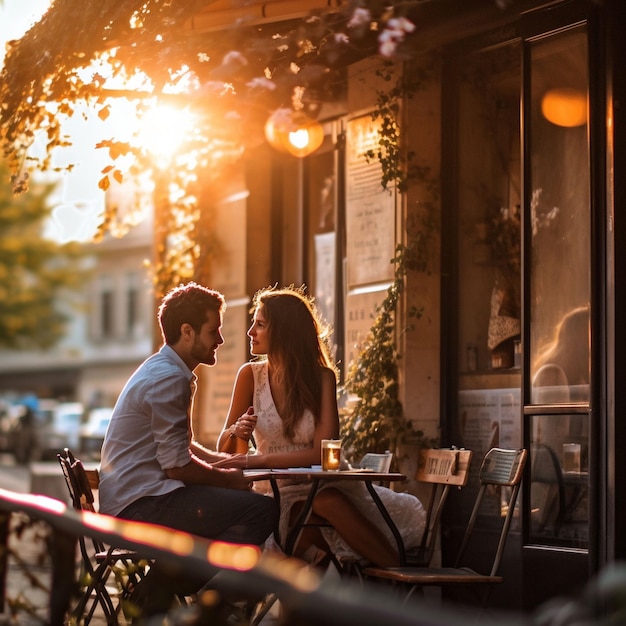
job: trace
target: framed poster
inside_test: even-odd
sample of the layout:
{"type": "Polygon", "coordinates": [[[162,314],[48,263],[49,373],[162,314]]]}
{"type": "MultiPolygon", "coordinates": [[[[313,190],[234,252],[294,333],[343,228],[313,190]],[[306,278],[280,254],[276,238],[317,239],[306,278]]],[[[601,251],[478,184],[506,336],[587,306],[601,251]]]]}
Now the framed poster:
{"type": "Polygon", "coordinates": [[[391,262],[395,248],[395,222],[396,194],[394,189],[383,189],[381,183],[382,168],[379,162],[374,160],[368,161],[365,155],[368,150],[377,150],[380,120],[373,120],[367,115],[349,121],[347,125],[346,160],[346,219],[347,241],[347,274],[348,290],[363,285],[388,281],[393,278],[393,266],[391,262]]]}
{"type": "Polygon", "coordinates": [[[389,284],[384,284],[368,289],[355,291],[347,295],[345,309],[345,322],[344,375],[348,372],[351,362],[356,358],[364,341],[367,337],[376,316],[376,307],[384,300],[389,284]]]}
{"type": "Polygon", "coordinates": [[[225,294],[228,299],[243,297],[246,293],[245,281],[246,273],[246,216],[248,191],[245,190],[222,199],[217,205],[212,226],[219,235],[219,243],[221,247],[219,257],[210,262],[220,269],[213,272],[211,277],[215,288],[225,294]]]}
{"type": "Polygon", "coordinates": [[[315,245],[316,279],[315,280],[315,302],[320,313],[326,322],[330,324],[334,324],[335,306],[334,308],[335,292],[335,241],[336,237],[334,231],[325,233],[314,235],[315,245]]]}

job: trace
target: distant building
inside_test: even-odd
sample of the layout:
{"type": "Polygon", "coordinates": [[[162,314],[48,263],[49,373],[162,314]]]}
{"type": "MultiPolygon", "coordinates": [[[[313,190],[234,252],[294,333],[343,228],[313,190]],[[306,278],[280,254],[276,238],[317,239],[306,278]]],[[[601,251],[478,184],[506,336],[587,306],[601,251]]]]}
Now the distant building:
{"type": "Polygon", "coordinates": [[[108,236],[99,244],[88,244],[91,275],[76,299],[81,304],[68,312],[70,319],[66,336],[52,349],[26,351],[0,350],[0,395],[33,393],[42,398],[60,398],[80,401],[86,406],[112,406],[130,374],[152,352],[154,310],[152,290],[145,261],[150,260],[152,251],[152,220],[150,216],[139,224],[123,237],[118,239],[108,236]]]}

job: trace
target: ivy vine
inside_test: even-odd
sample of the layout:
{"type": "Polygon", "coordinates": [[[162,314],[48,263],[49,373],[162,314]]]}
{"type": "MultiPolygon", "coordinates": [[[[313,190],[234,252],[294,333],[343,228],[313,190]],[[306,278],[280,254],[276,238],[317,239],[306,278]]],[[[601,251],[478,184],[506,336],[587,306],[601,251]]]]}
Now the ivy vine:
{"type": "Polygon", "coordinates": [[[376,106],[372,114],[372,120],[380,120],[378,147],[364,152],[368,163],[377,160],[382,167],[381,184],[384,190],[395,186],[399,192],[406,192],[409,181],[420,176],[414,161],[414,151],[404,149],[401,139],[401,132],[399,118],[401,103],[411,98],[431,80],[434,63],[426,63],[413,60],[400,65],[389,61],[384,61],[381,68],[376,71],[376,76],[386,84],[392,83],[388,89],[376,89],[376,106]]]}
{"type": "MultiPolygon", "coordinates": [[[[377,307],[373,324],[365,341],[361,346],[357,357],[350,365],[344,386],[344,392],[357,398],[355,403],[342,411],[341,431],[345,446],[353,460],[358,461],[366,452],[396,451],[400,442],[417,441],[431,447],[435,442],[425,439],[423,431],[414,428],[412,422],[406,418],[399,396],[399,361],[401,357],[397,349],[396,338],[396,316],[398,304],[405,289],[405,279],[409,271],[429,272],[430,246],[436,223],[430,211],[422,220],[423,228],[413,236],[408,244],[399,244],[391,261],[395,265],[393,282],[389,287],[381,304],[377,307]]],[[[418,320],[423,316],[424,306],[411,306],[407,312],[408,320],[418,320]]],[[[413,329],[412,323],[405,328],[406,332],[413,329]]]]}

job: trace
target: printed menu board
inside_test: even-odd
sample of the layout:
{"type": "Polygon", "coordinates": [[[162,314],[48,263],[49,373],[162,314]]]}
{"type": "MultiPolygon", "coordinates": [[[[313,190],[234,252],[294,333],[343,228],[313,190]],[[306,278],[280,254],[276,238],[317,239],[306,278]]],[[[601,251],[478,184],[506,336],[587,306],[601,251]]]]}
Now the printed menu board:
{"type": "Polygon", "coordinates": [[[345,326],[345,346],[344,353],[345,357],[344,370],[346,375],[351,362],[358,356],[361,345],[367,337],[375,318],[376,308],[383,301],[389,284],[381,285],[378,289],[351,293],[346,297],[345,326]]]}
{"type": "Polygon", "coordinates": [[[395,248],[395,208],[396,194],[394,190],[384,190],[381,185],[382,167],[376,158],[368,160],[365,155],[368,150],[377,152],[380,120],[372,120],[370,116],[364,116],[349,121],[347,126],[346,161],[346,218],[347,240],[347,272],[348,290],[360,285],[389,281],[393,278],[393,266],[391,262],[395,248]]]}

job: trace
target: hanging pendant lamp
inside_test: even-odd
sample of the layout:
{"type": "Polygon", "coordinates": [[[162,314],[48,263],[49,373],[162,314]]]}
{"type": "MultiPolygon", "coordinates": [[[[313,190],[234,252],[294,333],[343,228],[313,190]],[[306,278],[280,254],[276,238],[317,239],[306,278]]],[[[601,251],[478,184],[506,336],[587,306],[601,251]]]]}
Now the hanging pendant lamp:
{"type": "Polygon", "coordinates": [[[324,130],[320,123],[311,118],[301,111],[295,111],[289,108],[279,108],[269,118],[265,126],[265,135],[267,140],[275,149],[301,158],[309,155],[320,147],[324,138],[324,130]]]}

